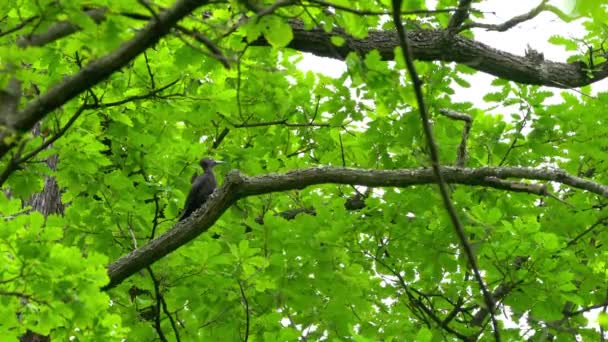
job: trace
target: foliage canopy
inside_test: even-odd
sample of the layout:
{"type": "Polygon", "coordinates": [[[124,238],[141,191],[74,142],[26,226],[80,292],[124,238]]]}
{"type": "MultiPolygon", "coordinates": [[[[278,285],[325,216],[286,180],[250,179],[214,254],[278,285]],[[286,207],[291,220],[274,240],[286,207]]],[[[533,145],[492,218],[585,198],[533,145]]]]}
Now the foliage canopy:
{"type": "Polygon", "coordinates": [[[8,340],[43,334],[54,340],[153,341],[235,340],[268,341],[324,340],[389,341],[599,339],[608,323],[607,263],[608,132],[604,126],[608,93],[590,94],[590,85],[608,76],[607,55],[603,48],[608,13],[600,1],[575,1],[569,13],[546,1],[505,23],[480,24],[495,18],[476,9],[483,1],[430,1],[364,0],[136,1],[26,0],[0,3],[0,216],[0,301],[2,337],[8,340]],[[557,32],[549,41],[570,51],[561,62],[547,60],[531,47],[524,56],[513,55],[475,41],[473,28],[504,31],[542,13],[556,15],[562,22],[584,21],[584,37],[571,37],[568,32],[557,32]],[[190,219],[176,224],[199,159],[207,155],[228,163],[215,169],[223,188],[190,219]],[[348,70],[336,78],[300,70],[303,52],[345,61],[348,70]],[[484,103],[455,102],[456,85],[468,88],[471,75],[480,72],[496,76],[491,89],[480,89],[484,103]],[[437,156],[447,198],[437,191],[438,175],[428,154],[433,150],[420,120],[426,108],[437,156]],[[408,41],[399,40],[400,28],[408,41]]]}

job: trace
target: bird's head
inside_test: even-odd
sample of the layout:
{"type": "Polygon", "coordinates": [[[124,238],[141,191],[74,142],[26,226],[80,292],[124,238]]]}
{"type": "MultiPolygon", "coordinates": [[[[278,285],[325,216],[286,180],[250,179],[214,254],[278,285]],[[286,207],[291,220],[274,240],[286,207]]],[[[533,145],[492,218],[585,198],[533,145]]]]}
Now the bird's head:
{"type": "Polygon", "coordinates": [[[212,169],[215,165],[224,163],[221,161],[215,160],[208,158],[204,158],[200,160],[200,164],[201,166],[204,170],[208,170],[212,169]]]}

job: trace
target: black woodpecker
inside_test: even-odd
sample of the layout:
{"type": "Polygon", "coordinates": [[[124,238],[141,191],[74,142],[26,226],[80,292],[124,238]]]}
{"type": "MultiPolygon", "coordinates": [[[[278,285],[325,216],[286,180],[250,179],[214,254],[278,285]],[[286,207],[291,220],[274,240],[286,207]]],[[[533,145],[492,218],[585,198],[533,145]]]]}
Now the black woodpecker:
{"type": "Polygon", "coordinates": [[[217,187],[216,179],[213,173],[213,167],[224,162],[206,158],[200,160],[200,164],[204,171],[202,174],[192,179],[192,185],[184,206],[184,210],[179,220],[179,222],[189,217],[190,215],[204,204],[217,187]]]}

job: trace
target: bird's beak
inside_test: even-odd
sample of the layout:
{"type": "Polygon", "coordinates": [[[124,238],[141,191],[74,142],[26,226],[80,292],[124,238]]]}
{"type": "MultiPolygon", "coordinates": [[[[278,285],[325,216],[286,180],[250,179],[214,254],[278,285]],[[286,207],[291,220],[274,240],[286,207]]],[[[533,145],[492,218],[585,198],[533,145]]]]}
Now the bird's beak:
{"type": "Polygon", "coordinates": [[[216,159],[215,164],[225,164],[225,162],[223,161],[217,161],[216,159]]]}

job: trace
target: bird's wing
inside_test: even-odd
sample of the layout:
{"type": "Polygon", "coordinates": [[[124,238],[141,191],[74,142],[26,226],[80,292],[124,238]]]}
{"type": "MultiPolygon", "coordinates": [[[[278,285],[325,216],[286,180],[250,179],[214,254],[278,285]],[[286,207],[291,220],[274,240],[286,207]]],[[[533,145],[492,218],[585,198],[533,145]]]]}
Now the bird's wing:
{"type": "Polygon", "coordinates": [[[205,203],[210,195],[212,194],[216,187],[216,183],[215,178],[211,173],[205,173],[197,177],[196,177],[192,183],[192,187],[189,193],[185,203],[184,210],[180,218],[180,221],[186,218],[205,203]]]}
{"type": "Polygon", "coordinates": [[[192,181],[192,185],[185,202],[183,211],[180,217],[180,221],[186,218],[199,207],[198,192],[200,185],[201,181],[200,180],[201,176],[193,177],[192,181]]]}

